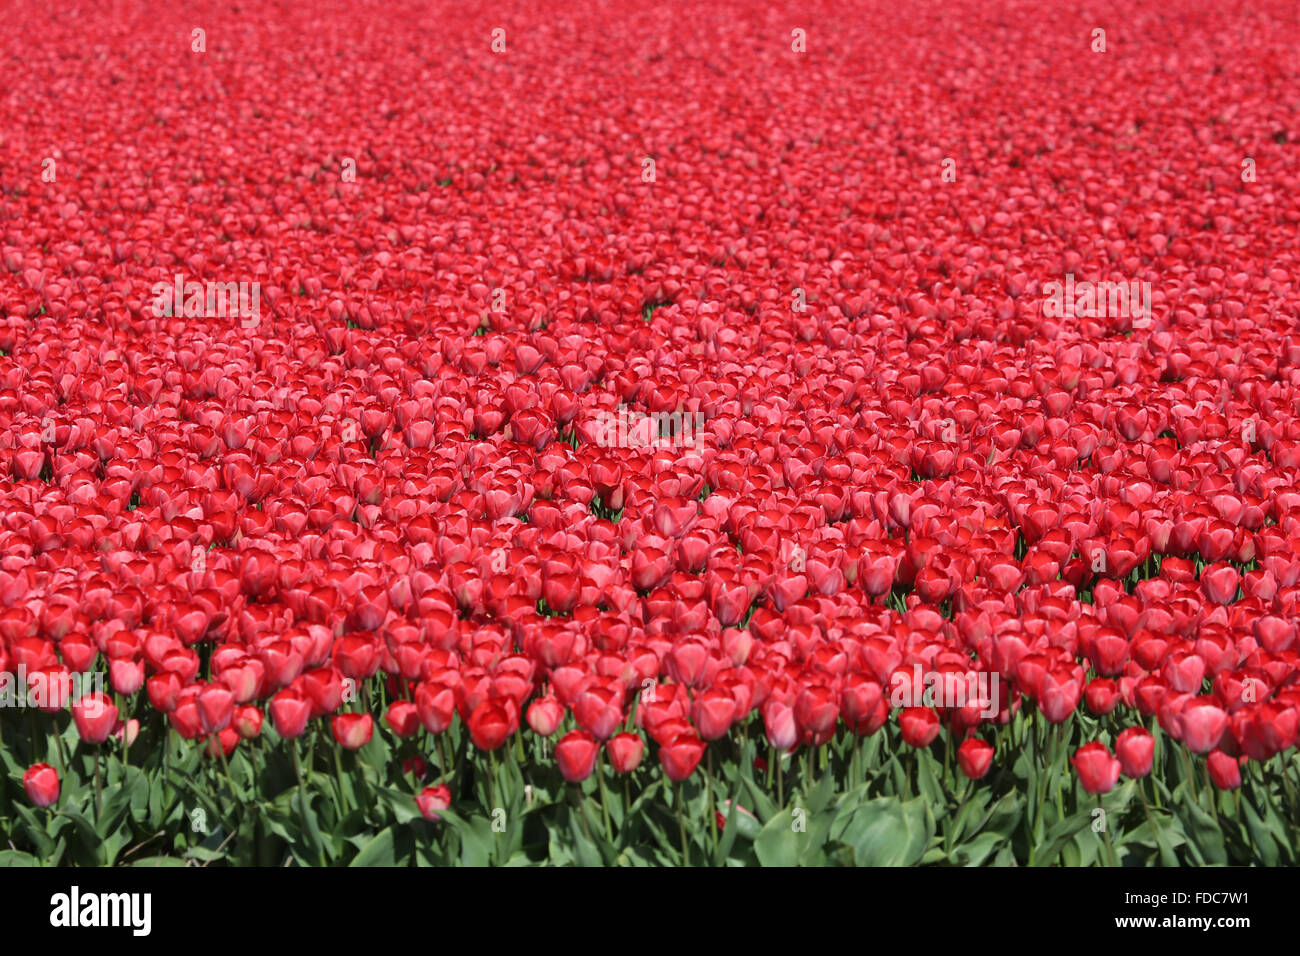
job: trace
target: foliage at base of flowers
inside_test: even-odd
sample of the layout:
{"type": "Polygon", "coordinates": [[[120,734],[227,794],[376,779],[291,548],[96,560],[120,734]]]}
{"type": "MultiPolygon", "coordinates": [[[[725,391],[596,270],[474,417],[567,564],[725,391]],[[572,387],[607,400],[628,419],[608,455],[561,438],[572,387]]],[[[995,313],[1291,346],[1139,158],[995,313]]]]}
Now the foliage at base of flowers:
{"type": "MultiPolygon", "coordinates": [[[[169,729],[145,728],[127,751],[120,740],[96,747],[79,744],[74,728],[0,747],[6,778],[0,796],[1,865],[269,866],[568,865],[938,865],[971,866],[1292,864],[1300,840],[1293,760],[1252,766],[1229,791],[1202,760],[1183,758],[1156,727],[1149,775],[1122,779],[1103,795],[1087,792],[1092,780],[1068,772],[1077,739],[1110,741],[1099,721],[1083,716],[1056,727],[1024,712],[979,745],[993,761],[974,760],[942,732],[928,748],[909,747],[894,721],[867,738],[841,732],[823,746],[781,753],[764,741],[758,719],[746,733],[710,743],[691,775],[675,783],[656,760],[642,761],[628,773],[616,772],[611,748],[594,747],[575,781],[546,739],[521,731],[491,753],[477,751],[459,722],[436,745],[426,734],[407,740],[379,731],[357,750],[346,750],[320,721],[296,740],[281,740],[272,728],[224,754],[214,743],[184,741],[169,729]],[[30,766],[41,767],[57,781],[35,779],[30,766]]],[[[32,722],[52,731],[53,718],[43,715],[32,722]]]]}

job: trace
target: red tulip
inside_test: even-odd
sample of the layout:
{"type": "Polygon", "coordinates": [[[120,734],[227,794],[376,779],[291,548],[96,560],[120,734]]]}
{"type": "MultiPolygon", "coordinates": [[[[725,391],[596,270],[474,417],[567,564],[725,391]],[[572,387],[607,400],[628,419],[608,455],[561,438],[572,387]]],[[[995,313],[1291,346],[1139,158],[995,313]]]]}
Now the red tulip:
{"type": "Polygon", "coordinates": [[[967,777],[974,780],[982,779],[989,772],[994,754],[994,747],[986,741],[975,737],[971,737],[962,742],[957,749],[957,762],[962,773],[967,777]]]}
{"type": "Polygon", "coordinates": [[[473,711],[467,723],[471,739],[474,745],[481,750],[492,751],[500,748],[515,728],[511,715],[506,705],[495,699],[483,700],[473,711]]]}
{"type": "Polygon", "coordinates": [[[527,721],[531,729],[540,736],[549,737],[555,733],[563,720],[565,711],[563,706],[553,695],[535,699],[530,705],[527,712],[527,721]]]}
{"type": "Polygon", "coordinates": [[[938,714],[930,707],[910,707],[904,709],[899,716],[899,724],[902,738],[905,743],[918,749],[928,747],[938,735],[941,728],[938,714]]]}
{"type": "Polygon", "coordinates": [[[241,737],[233,727],[227,727],[218,732],[207,737],[205,744],[205,751],[209,757],[217,758],[223,755],[228,758],[235,750],[241,737]]]}
{"type": "Polygon", "coordinates": [[[204,734],[215,734],[228,726],[233,715],[234,698],[230,691],[225,686],[210,684],[203,687],[196,696],[195,701],[197,707],[199,720],[204,734]]]}
{"type": "Polygon", "coordinates": [[[139,732],[139,721],[133,718],[126,721],[119,720],[115,725],[111,735],[116,740],[125,747],[129,748],[137,739],[139,732]]]}
{"type": "Polygon", "coordinates": [[[1213,750],[1207,757],[1207,766],[1210,778],[1216,788],[1223,790],[1234,790],[1239,788],[1242,782],[1239,759],[1233,757],[1220,750],[1213,750]]]}
{"type": "Polygon", "coordinates": [[[1078,703],[1084,692],[1081,674],[1062,669],[1044,672],[1039,681],[1037,692],[1037,702],[1044,717],[1051,723],[1058,724],[1067,720],[1077,707],[1078,703]]]}
{"type": "Polygon", "coordinates": [[[1201,583],[1202,589],[1208,599],[1219,604],[1227,604],[1235,599],[1240,580],[1238,572],[1231,564],[1217,563],[1207,566],[1201,573],[1201,583]]]}
{"type": "Polygon", "coordinates": [[[819,686],[812,686],[801,691],[795,702],[795,717],[800,727],[816,736],[832,732],[839,714],[839,704],[836,693],[830,688],[819,686]]]}
{"type": "Polygon", "coordinates": [[[616,773],[630,773],[636,770],[640,764],[644,753],[644,742],[638,734],[627,732],[613,735],[605,744],[607,750],[609,754],[611,766],[616,773]]]}
{"type": "Polygon", "coordinates": [[[400,738],[407,738],[416,733],[421,723],[417,707],[412,701],[400,700],[392,701],[385,715],[385,721],[396,736],[400,738]]]}
{"type": "Polygon", "coordinates": [[[1094,741],[1081,746],[1071,759],[1081,784],[1086,792],[1092,794],[1102,794],[1110,792],[1118,780],[1121,770],[1121,763],[1110,752],[1104,744],[1094,741]]]}
{"type": "Polygon", "coordinates": [[[108,695],[102,692],[96,692],[84,695],[72,705],[72,713],[80,738],[89,744],[101,744],[107,740],[118,719],[118,710],[108,695]]]}
{"type": "Polygon", "coordinates": [[[351,678],[359,682],[368,679],[377,671],[380,663],[380,646],[371,636],[357,635],[344,636],[335,646],[334,658],[339,669],[345,677],[351,678]]]}
{"type": "Polygon", "coordinates": [[[172,726],[184,740],[194,740],[203,736],[203,732],[196,699],[199,688],[195,685],[189,685],[179,693],[175,707],[168,713],[168,719],[172,726]]]}
{"type": "Polygon", "coordinates": [[[778,701],[769,700],[762,709],[766,738],[771,746],[781,751],[789,751],[798,740],[798,728],[792,707],[778,701]]]}
{"type": "Polygon", "coordinates": [[[57,802],[60,792],[60,779],[54,768],[43,763],[30,766],[23,776],[23,786],[29,800],[35,805],[42,808],[51,806],[57,802]]]}
{"type": "Polygon", "coordinates": [[[568,733],[556,744],[555,751],[556,762],[565,780],[572,783],[584,780],[592,774],[600,749],[600,744],[594,735],[584,730],[576,730],[568,733]]]}
{"type": "Polygon", "coordinates": [[[331,719],[331,730],[335,740],[347,750],[356,750],[366,745],[372,738],[374,727],[373,717],[368,713],[360,714],[350,712],[334,715],[331,719]]]}
{"type": "Polygon", "coordinates": [[[889,711],[882,687],[876,680],[861,674],[849,674],[841,694],[841,712],[847,726],[857,735],[868,736],[874,733],[887,721],[889,711]]]}
{"type": "Polygon", "coordinates": [[[1136,779],[1143,778],[1149,774],[1153,765],[1155,740],[1144,727],[1128,727],[1119,734],[1115,742],[1115,752],[1125,776],[1136,779]]]}
{"type": "Polygon", "coordinates": [[[115,692],[124,696],[129,696],[137,692],[145,684],[145,669],[143,661],[136,661],[119,659],[109,661],[109,674],[111,686],[115,692]]]}
{"type": "Polygon", "coordinates": [[[736,701],[725,689],[714,687],[703,692],[695,698],[692,710],[692,718],[699,734],[706,742],[722,738],[730,728],[736,713],[736,701]]]}
{"type": "Polygon", "coordinates": [[[180,677],[174,673],[165,671],[149,678],[146,683],[147,692],[152,706],[157,710],[163,713],[170,713],[176,705],[182,685],[180,677]]]}
{"type": "Polygon", "coordinates": [[[573,703],[574,717],[580,728],[592,733],[599,740],[607,739],[623,720],[621,695],[605,688],[593,687],[577,695],[573,703]]]}
{"type": "Polygon", "coordinates": [[[312,717],[320,717],[335,713],[344,703],[345,687],[342,674],[336,669],[331,667],[313,669],[302,674],[298,684],[305,696],[312,706],[312,717]]]}
{"type": "Polygon", "coordinates": [[[277,735],[284,739],[295,739],[303,734],[311,714],[311,704],[295,691],[284,689],[275,694],[270,702],[268,710],[277,735]]]}
{"type": "Polygon", "coordinates": [[[242,739],[254,739],[260,736],[263,720],[262,711],[254,705],[246,704],[235,708],[231,725],[242,739]]]}
{"type": "Polygon", "coordinates": [[[1089,712],[1097,716],[1104,716],[1113,712],[1120,700],[1120,695],[1116,684],[1113,680],[1106,678],[1095,678],[1086,685],[1084,694],[1089,712]]]}
{"type": "Polygon", "coordinates": [[[425,787],[415,798],[416,803],[424,819],[435,823],[441,819],[439,811],[449,809],[451,802],[451,793],[448,787],[442,785],[425,787]]]}
{"type": "Polygon", "coordinates": [[[456,714],[456,694],[454,688],[441,684],[426,681],[417,686],[414,697],[418,715],[421,722],[429,732],[436,735],[445,732],[450,726],[456,714]]]}
{"type": "Polygon", "coordinates": [[[677,782],[684,780],[692,774],[704,755],[706,744],[696,736],[684,733],[677,736],[669,744],[659,747],[659,757],[665,773],[670,780],[677,782]]]}
{"type": "Polygon", "coordinates": [[[1191,752],[1198,754],[1205,754],[1217,747],[1227,727],[1228,715],[1208,698],[1196,698],[1183,707],[1177,718],[1178,736],[1191,752]]]}

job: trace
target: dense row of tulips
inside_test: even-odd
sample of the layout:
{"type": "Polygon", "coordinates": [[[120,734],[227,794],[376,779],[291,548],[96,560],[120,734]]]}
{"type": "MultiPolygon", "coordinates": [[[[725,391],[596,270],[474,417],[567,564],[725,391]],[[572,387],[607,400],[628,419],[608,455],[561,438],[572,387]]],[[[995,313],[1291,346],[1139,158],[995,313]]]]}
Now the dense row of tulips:
{"type": "Polygon", "coordinates": [[[1000,4],[951,3],[939,13],[831,7],[805,16],[730,0],[691,7],[689,32],[625,2],[501,15],[473,2],[447,12],[432,54],[422,24],[394,9],[211,5],[118,29],[94,6],[64,20],[16,11],[0,42],[29,64],[0,113],[0,427],[0,822],[6,863],[971,863],[1295,862],[1300,848],[1295,749],[1300,711],[1300,336],[1297,287],[1296,86],[1282,82],[1273,44],[1296,38],[1294,18],[1139,2],[1122,22],[1095,24],[1053,2],[1010,28],[1000,4]],[[1151,316],[1044,310],[1045,289],[1065,277],[1150,284],[1151,316]],[[237,317],[153,306],[175,277],[257,284],[261,311],[237,317]],[[53,75],[77,110],[30,109],[53,75]],[[1178,65],[1156,75],[1141,64],[1176,50],[1178,65]]]}

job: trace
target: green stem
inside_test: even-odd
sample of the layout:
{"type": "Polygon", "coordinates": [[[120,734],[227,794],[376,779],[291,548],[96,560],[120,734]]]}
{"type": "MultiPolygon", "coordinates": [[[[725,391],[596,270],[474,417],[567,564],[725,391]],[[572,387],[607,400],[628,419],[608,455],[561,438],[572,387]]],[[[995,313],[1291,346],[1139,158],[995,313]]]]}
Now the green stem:
{"type": "Polygon", "coordinates": [[[974,781],[963,778],[960,791],[957,807],[952,817],[953,825],[953,829],[949,830],[944,840],[945,853],[951,854],[952,851],[951,840],[956,831],[956,822],[960,820],[962,811],[968,795],[973,786],[974,781]]]}
{"type": "MultiPolygon", "coordinates": [[[[123,735],[122,739],[123,747],[123,781],[126,777],[125,771],[129,766],[129,712],[127,706],[120,706],[123,735]]],[[[59,740],[60,750],[62,745],[61,740],[59,740]]]]}
{"type": "Polygon", "coordinates": [[[341,761],[340,746],[336,741],[333,748],[333,754],[337,777],[340,803],[339,808],[340,816],[346,816],[348,807],[343,783],[344,777],[341,761]]]}
{"type": "MultiPolygon", "coordinates": [[[[1157,768],[1163,775],[1166,759],[1165,745],[1161,737],[1157,722],[1153,718],[1152,723],[1155,728],[1151,731],[1156,743],[1155,749],[1157,768]]],[[[1160,787],[1153,785],[1153,795],[1156,808],[1163,809],[1163,804],[1160,787]]]]}
{"type": "Polygon", "coordinates": [[[1181,757],[1186,772],[1189,791],[1195,802],[1199,804],[1200,800],[1199,788],[1196,781],[1196,777],[1187,750],[1181,747],[1177,747],[1178,751],[1181,757]]]}
{"type": "Polygon", "coordinates": [[[230,787],[232,798],[238,803],[242,803],[234,784],[228,760],[218,735],[213,735],[223,767],[228,786],[230,787]]]}
{"type": "MultiPolygon", "coordinates": [[[[1297,776],[1300,777],[1300,768],[1296,768],[1294,760],[1290,760],[1283,754],[1279,754],[1279,759],[1282,760],[1283,768],[1283,775],[1284,779],[1288,779],[1288,769],[1297,769],[1297,776]]],[[[1300,824],[1300,808],[1296,808],[1293,818],[1299,826],[1300,824]]]]}
{"type": "Polygon", "coordinates": [[[594,845],[595,842],[592,836],[585,808],[585,798],[581,791],[580,785],[571,783],[572,791],[575,795],[577,805],[581,824],[588,841],[594,845]]]}
{"type": "Polygon", "coordinates": [[[943,778],[945,785],[950,778],[951,761],[951,757],[953,749],[953,736],[950,724],[945,724],[944,730],[945,738],[944,769],[943,767],[944,776],[943,778]]]}
{"type": "MultiPolygon", "coordinates": [[[[1288,807],[1292,821],[1295,822],[1297,818],[1296,811],[1296,802],[1295,795],[1283,756],[1279,754],[1276,759],[1281,763],[1281,777],[1288,807]]],[[[1207,777],[1208,775],[1208,762],[1207,764],[1207,777]]]]}
{"type": "Polygon", "coordinates": [[[99,817],[102,812],[102,792],[100,758],[99,748],[97,746],[94,756],[94,780],[96,800],[96,823],[99,823],[99,817]]]}
{"type": "Polygon", "coordinates": [[[1096,798],[1097,807],[1103,811],[1103,831],[1107,854],[1108,864],[1112,868],[1116,866],[1116,860],[1114,854],[1109,828],[1106,824],[1106,820],[1104,808],[1102,805],[1102,795],[1097,793],[1096,798]]]}
{"type": "Polygon", "coordinates": [[[55,736],[57,748],[60,758],[61,766],[60,770],[65,780],[68,778],[69,768],[69,763],[62,735],[59,731],[57,719],[55,721],[55,736]]]}
{"type": "Polygon", "coordinates": [[[708,823],[713,848],[716,852],[718,844],[718,835],[716,817],[716,811],[712,785],[713,769],[713,747],[706,743],[706,782],[707,802],[709,818],[708,823]]]}
{"type": "MultiPolygon", "coordinates": [[[[1207,795],[1209,799],[1210,807],[1215,820],[1216,828],[1221,828],[1217,806],[1217,792],[1209,776],[1208,761],[1203,765],[1207,795]]],[[[1285,768],[1282,775],[1286,780],[1285,768]]]]}
{"type": "Polygon", "coordinates": [[[606,838],[612,840],[612,832],[608,808],[608,801],[604,769],[604,747],[599,752],[596,767],[601,799],[602,819],[606,838]]]}
{"type": "MultiPolygon", "coordinates": [[[[1058,810],[1058,819],[1064,820],[1065,816],[1063,808],[1062,783],[1065,774],[1063,773],[1056,776],[1056,802],[1058,810]]],[[[1056,751],[1060,752],[1064,746],[1065,730],[1065,721],[1057,725],[1057,734],[1056,751]]],[[[1056,755],[1054,752],[1053,757],[1054,764],[1056,755]]]]}
{"type": "Polygon", "coordinates": [[[171,728],[165,724],[162,739],[162,757],[164,805],[170,806],[169,770],[171,743],[171,728]]]}
{"type": "Polygon", "coordinates": [[[294,740],[291,749],[296,780],[298,785],[301,805],[304,810],[306,806],[305,795],[305,789],[297,743],[294,740]]]}
{"type": "Polygon", "coordinates": [[[683,860],[683,865],[689,865],[690,859],[683,814],[683,806],[682,783],[679,781],[677,785],[676,813],[679,826],[679,832],[681,844],[683,860]]]}
{"type": "Polygon", "coordinates": [[[1145,815],[1152,832],[1159,853],[1161,857],[1162,865],[1166,860],[1166,851],[1157,826],[1151,813],[1149,805],[1145,796],[1141,780],[1137,780],[1136,785],[1145,815]]]}
{"type": "Polygon", "coordinates": [[[440,767],[440,782],[446,783],[448,779],[449,769],[443,735],[439,734],[436,738],[440,767]]]}

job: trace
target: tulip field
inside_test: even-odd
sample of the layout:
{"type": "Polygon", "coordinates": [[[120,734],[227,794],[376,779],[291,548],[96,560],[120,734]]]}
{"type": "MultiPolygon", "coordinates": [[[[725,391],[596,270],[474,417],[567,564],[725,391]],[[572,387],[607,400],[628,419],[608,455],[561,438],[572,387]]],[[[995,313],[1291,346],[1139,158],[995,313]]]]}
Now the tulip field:
{"type": "Polygon", "coordinates": [[[895,0],[467,3],[75,2],[7,5],[0,29],[6,79],[0,94],[0,865],[153,866],[1274,866],[1300,863],[1300,27],[1293,1],[1143,0],[1084,9],[1062,0],[895,0]]]}

